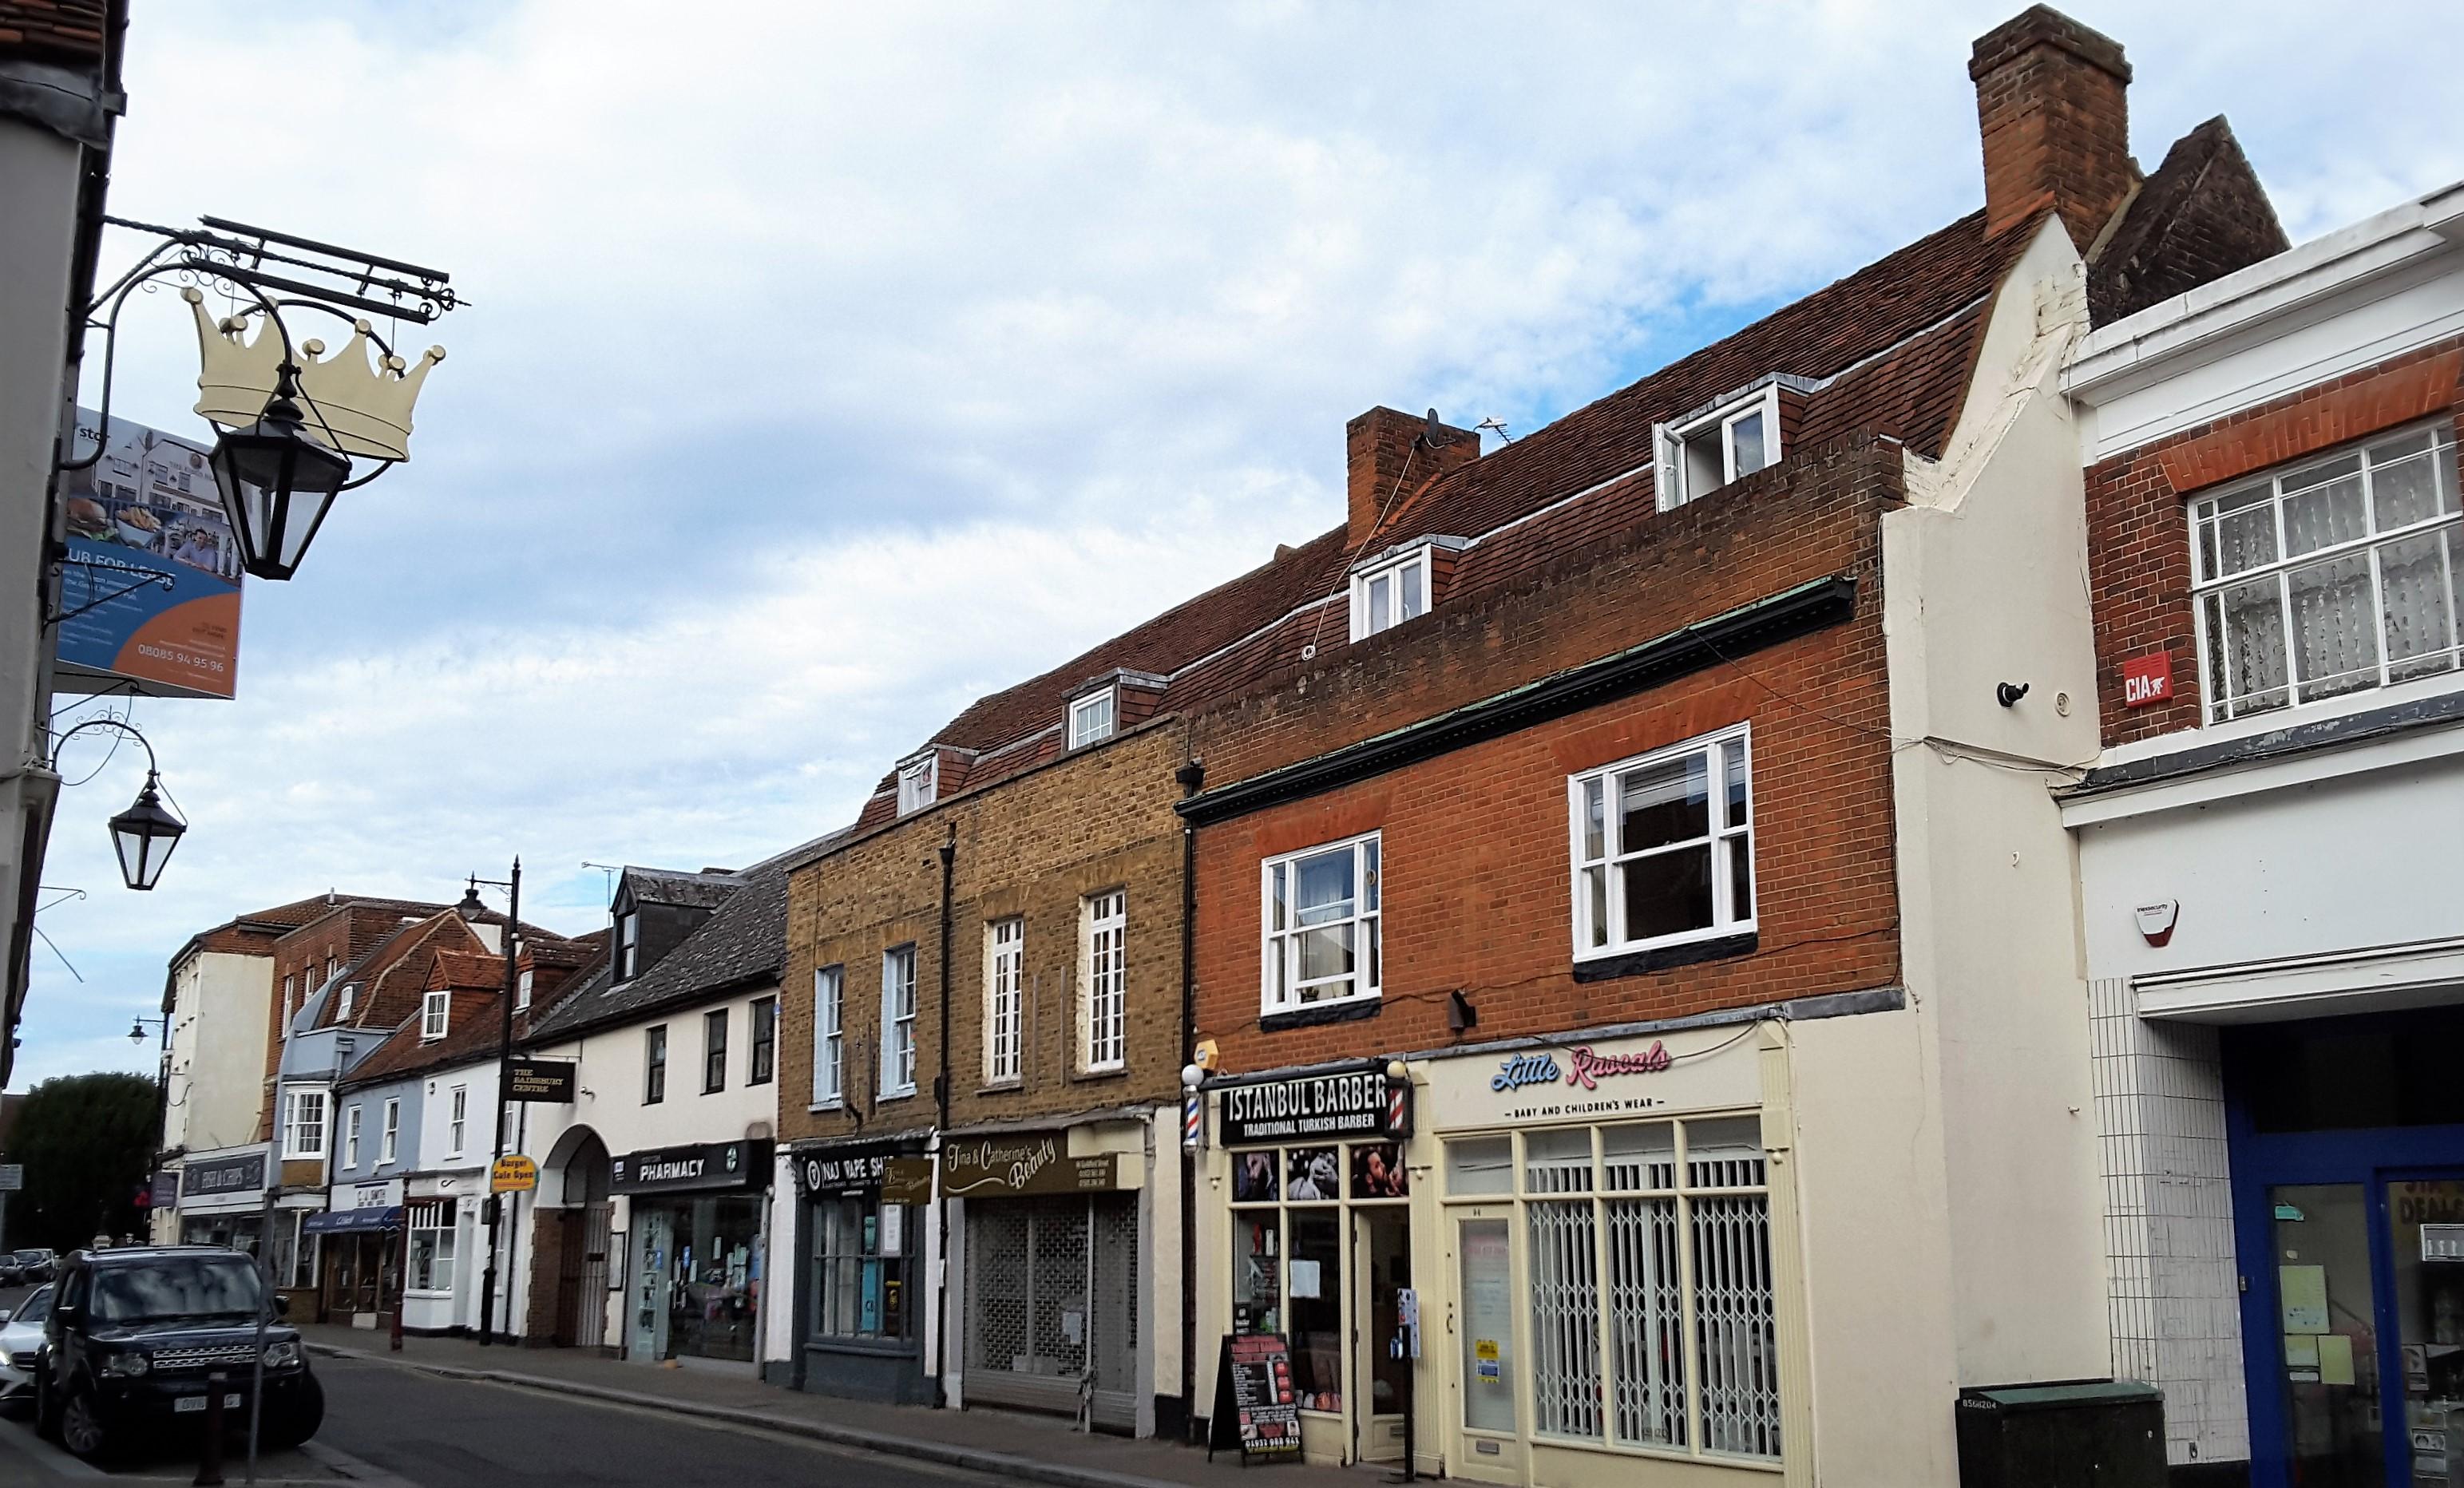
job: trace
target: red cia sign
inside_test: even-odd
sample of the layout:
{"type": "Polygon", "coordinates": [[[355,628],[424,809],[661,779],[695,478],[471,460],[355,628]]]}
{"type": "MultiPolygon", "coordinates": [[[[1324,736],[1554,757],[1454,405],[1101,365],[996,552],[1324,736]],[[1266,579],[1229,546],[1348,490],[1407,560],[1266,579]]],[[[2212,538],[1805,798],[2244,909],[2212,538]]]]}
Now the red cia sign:
{"type": "Polygon", "coordinates": [[[2125,708],[2139,708],[2171,700],[2173,694],[2171,683],[2169,655],[2160,652],[2125,660],[2123,665],[2123,699],[2125,708]]]}

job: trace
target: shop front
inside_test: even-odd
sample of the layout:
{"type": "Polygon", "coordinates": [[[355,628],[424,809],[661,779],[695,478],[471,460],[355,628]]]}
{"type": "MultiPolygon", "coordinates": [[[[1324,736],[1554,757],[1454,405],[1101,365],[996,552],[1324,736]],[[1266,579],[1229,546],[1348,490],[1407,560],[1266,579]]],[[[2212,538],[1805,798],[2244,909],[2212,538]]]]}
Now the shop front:
{"type": "Polygon", "coordinates": [[[930,1404],[935,1394],[925,1370],[926,1300],[920,1292],[926,1258],[936,1254],[933,1197],[934,1171],[926,1137],[917,1134],[889,1139],[801,1145],[788,1153],[798,1199],[802,1286],[793,1317],[798,1349],[784,1383],[819,1393],[901,1404],[930,1404]]]}
{"type": "Polygon", "coordinates": [[[945,1139],[939,1157],[940,1195],[952,1205],[951,1224],[962,1227],[964,1296],[958,1343],[963,1403],[1068,1414],[1098,1430],[1137,1433],[1141,1401],[1139,1188],[1143,1171],[1142,1125],[1121,1122],[1129,1151],[1103,1149],[1104,1127],[954,1134],[945,1139]]]}
{"type": "Polygon", "coordinates": [[[760,1302],[766,1269],[766,1192],[772,1171],[768,1142],[746,1140],[644,1150],[618,1156],[611,1164],[611,1193],[627,1199],[628,1265],[625,1320],[626,1358],[640,1362],[689,1360],[753,1368],[758,1357],[760,1302]]]}
{"type": "Polygon", "coordinates": [[[267,1146],[259,1144],[248,1147],[189,1154],[183,1168],[176,1205],[179,1243],[224,1246],[255,1253],[260,1241],[269,1167],[267,1146]]]}
{"type": "Polygon", "coordinates": [[[405,1182],[398,1179],[332,1186],[324,1211],[307,1215],[301,1226],[304,1235],[315,1236],[322,1257],[318,1313],[320,1321],[342,1322],[361,1328],[386,1327],[403,1301],[402,1253],[405,1182]]]}
{"type": "Polygon", "coordinates": [[[1218,1151],[1210,1155],[1208,1188],[1218,1206],[1200,1233],[1228,1236],[1227,1265],[1211,1269],[1222,1282],[1201,1298],[1199,1358],[1202,1370],[1216,1358],[1221,1336],[1272,1335],[1287,1341],[1305,1455],[1320,1461],[1400,1462],[1424,1359],[1415,1359],[1405,1323],[1405,1297],[1417,1283],[1411,1153],[1412,1087],[1381,1061],[1268,1080],[1225,1082],[1216,1092],[1218,1151]]]}

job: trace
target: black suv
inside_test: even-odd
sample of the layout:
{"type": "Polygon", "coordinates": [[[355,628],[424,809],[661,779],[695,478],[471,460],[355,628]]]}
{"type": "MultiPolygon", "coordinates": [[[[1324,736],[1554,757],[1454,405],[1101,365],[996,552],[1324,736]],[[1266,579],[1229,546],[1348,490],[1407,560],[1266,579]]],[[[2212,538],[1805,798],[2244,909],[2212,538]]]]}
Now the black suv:
{"type": "Polygon", "coordinates": [[[280,1298],[269,1299],[252,1258],[229,1249],[177,1245],[75,1253],[62,1262],[36,1373],[36,1427],[83,1458],[102,1458],[131,1436],[207,1420],[209,1377],[221,1377],[227,1428],[245,1431],[260,1316],[265,1319],[262,1445],[270,1450],[295,1446],[312,1436],[322,1422],[323,1399],[296,1329],[270,1322],[281,1312],[280,1298]]]}

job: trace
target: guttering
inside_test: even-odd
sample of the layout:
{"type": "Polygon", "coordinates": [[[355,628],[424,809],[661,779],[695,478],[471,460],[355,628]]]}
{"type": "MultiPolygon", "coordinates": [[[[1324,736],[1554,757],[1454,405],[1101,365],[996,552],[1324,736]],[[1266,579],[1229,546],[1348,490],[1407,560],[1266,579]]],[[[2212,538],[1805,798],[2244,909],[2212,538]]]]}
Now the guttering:
{"type": "Polygon", "coordinates": [[[1814,580],[1595,661],[1352,745],[1184,799],[1174,808],[1194,825],[1203,825],[1325,792],[1661,685],[1755,650],[1846,621],[1854,614],[1858,580],[1852,573],[1814,580]]]}

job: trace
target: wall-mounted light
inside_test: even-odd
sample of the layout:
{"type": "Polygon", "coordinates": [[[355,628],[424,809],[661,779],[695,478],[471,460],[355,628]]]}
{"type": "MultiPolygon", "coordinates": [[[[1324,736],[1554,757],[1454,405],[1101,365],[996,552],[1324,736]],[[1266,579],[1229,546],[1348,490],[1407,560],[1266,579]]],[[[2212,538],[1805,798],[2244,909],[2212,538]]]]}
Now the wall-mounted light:
{"type": "Polygon", "coordinates": [[[152,889],[176,844],[187,830],[187,823],[164,805],[160,795],[157,762],[149,741],[132,726],[114,716],[85,720],[59,734],[53,742],[51,753],[55,765],[65,743],[79,733],[95,728],[109,728],[136,740],[146,751],[148,769],[145,782],[130,807],[110,819],[107,828],[127,887],[141,892],[152,889]]]}
{"type": "Polygon", "coordinates": [[[1460,1035],[1476,1027],[1479,1021],[1477,1010],[1461,989],[1448,993],[1447,1021],[1450,1032],[1460,1035]]]}

